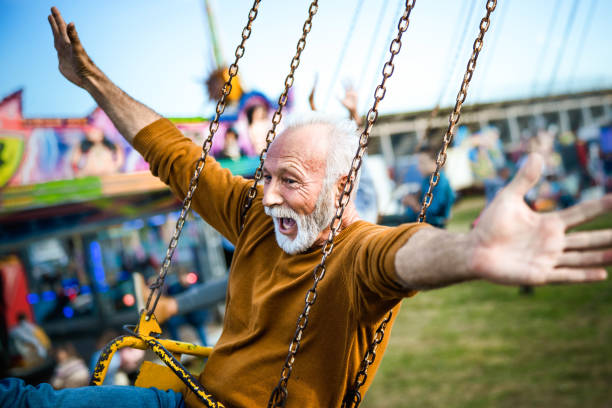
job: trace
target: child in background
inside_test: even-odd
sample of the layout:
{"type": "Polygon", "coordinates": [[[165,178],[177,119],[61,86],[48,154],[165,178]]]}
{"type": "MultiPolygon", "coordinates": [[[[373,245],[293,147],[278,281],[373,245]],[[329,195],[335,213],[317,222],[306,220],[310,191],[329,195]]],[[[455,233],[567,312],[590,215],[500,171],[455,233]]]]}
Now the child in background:
{"type": "Polygon", "coordinates": [[[72,343],[64,343],[57,347],[55,352],[57,363],[58,363],[50,382],[52,386],[56,389],[73,388],[87,386],[89,382],[90,374],[88,369],[85,363],[78,355],[75,348],[72,343]]]}

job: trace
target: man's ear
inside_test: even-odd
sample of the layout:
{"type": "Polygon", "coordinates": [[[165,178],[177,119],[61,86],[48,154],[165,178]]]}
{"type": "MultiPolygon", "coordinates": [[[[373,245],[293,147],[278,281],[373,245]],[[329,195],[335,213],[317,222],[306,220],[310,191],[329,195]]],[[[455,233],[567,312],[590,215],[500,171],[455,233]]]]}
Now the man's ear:
{"type": "Polygon", "coordinates": [[[336,183],[336,193],[334,199],[335,203],[337,203],[343,191],[348,180],[348,175],[344,175],[340,177],[339,177],[336,183]]]}

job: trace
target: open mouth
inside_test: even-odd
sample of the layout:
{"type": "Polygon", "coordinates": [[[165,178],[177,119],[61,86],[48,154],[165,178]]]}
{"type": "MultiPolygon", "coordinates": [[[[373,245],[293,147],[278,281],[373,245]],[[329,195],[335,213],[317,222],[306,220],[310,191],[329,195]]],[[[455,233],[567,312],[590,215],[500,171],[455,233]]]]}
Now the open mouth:
{"type": "Polygon", "coordinates": [[[295,220],[291,218],[283,217],[279,217],[278,220],[279,228],[279,232],[280,232],[286,235],[291,235],[297,225],[295,220]]]}

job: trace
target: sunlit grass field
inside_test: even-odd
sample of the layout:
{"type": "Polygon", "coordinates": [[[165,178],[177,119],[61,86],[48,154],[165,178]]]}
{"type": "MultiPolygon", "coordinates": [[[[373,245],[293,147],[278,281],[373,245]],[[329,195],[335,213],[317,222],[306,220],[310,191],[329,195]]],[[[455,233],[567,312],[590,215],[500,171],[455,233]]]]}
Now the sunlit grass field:
{"type": "MultiPolygon", "coordinates": [[[[597,284],[536,288],[532,296],[519,295],[517,288],[496,286],[482,282],[467,283],[444,289],[422,293],[404,302],[392,333],[390,343],[374,383],[361,406],[366,408],[385,407],[612,407],[612,280],[597,284]]],[[[467,230],[485,203],[479,197],[461,201],[455,208],[449,228],[453,230],[467,230]]],[[[590,228],[612,228],[612,213],[590,223],[590,228]]]]}

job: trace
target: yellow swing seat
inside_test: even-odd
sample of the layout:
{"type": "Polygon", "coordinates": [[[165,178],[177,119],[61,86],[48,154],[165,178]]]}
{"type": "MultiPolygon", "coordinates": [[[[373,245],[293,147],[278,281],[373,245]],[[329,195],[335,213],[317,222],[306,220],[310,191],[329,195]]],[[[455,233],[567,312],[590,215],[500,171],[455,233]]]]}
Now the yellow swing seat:
{"type": "Polygon", "coordinates": [[[188,372],[179,362],[183,354],[201,358],[208,358],[212,351],[212,347],[205,347],[190,343],[167,339],[158,339],[162,331],[154,315],[147,316],[147,311],[142,311],[138,325],[134,333],[117,337],[106,345],[101,353],[91,378],[90,385],[102,385],[106,376],[111,360],[118,350],[128,347],[144,350],[151,349],[167,365],[162,365],[147,361],[142,363],[135,383],[136,387],[148,388],[152,387],[165,390],[172,390],[188,397],[189,391],[199,390],[194,400],[203,400],[209,402],[209,406],[223,407],[223,405],[214,401],[208,393],[204,391],[196,379],[200,375],[188,372]]]}

